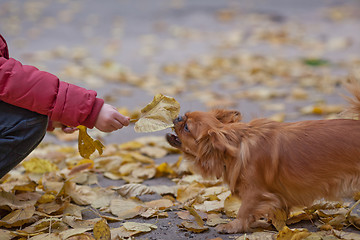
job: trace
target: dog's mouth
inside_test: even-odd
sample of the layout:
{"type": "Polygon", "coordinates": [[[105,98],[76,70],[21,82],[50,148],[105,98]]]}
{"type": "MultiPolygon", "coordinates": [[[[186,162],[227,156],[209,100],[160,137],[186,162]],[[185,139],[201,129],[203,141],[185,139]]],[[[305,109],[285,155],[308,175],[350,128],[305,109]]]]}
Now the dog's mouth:
{"type": "Polygon", "coordinates": [[[177,136],[173,134],[168,133],[167,135],[166,133],[166,139],[170,145],[176,148],[181,148],[182,143],[181,142],[178,136],[177,136]]]}

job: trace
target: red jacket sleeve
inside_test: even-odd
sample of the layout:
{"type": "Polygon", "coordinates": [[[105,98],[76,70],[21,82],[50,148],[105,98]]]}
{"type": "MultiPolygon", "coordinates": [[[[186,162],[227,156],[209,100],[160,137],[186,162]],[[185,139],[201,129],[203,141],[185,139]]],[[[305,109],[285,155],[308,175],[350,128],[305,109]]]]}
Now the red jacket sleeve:
{"type": "Polygon", "coordinates": [[[0,33],[0,57],[3,57],[7,59],[9,58],[9,54],[7,44],[5,40],[0,33]]]}
{"type": "Polygon", "coordinates": [[[32,66],[23,65],[18,61],[12,58],[8,59],[0,56],[0,100],[8,103],[17,106],[48,116],[51,120],[60,122],[69,126],[74,126],[83,125],[89,128],[93,128],[100,110],[104,102],[102,99],[96,98],[97,93],[91,90],[87,90],[78,86],[61,81],[55,76],[47,72],[41,71],[32,66]]]}

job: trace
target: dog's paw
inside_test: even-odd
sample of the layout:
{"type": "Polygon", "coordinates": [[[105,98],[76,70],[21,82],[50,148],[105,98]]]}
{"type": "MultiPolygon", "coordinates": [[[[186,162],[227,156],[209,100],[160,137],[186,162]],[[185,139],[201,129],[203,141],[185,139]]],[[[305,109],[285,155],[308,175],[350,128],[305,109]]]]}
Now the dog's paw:
{"type": "Polygon", "coordinates": [[[242,221],[237,219],[234,220],[226,224],[222,224],[217,226],[215,229],[220,233],[239,233],[244,232],[247,230],[243,225],[242,221]]]}

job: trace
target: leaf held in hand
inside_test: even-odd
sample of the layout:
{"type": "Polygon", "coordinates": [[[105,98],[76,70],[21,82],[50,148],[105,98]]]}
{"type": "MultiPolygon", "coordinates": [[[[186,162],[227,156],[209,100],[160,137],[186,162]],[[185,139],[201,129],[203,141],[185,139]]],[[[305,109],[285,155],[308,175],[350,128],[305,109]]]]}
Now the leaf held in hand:
{"type": "Polygon", "coordinates": [[[146,106],[141,110],[141,115],[139,120],[135,124],[134,128],[136,132],[150,132],[159,131],[173,126],[173,120],[179,115],[180,109],[180,105],[174,98],[166,96],[161,94],[154,95],[153,101],[146,106]]]}
{"type": "Polygon", "coordinates": [[[78,146],[79,152],[82,157],[86,159],[89,159],[91,154],[93,154],[96,150],[99,152],[100,156],[103,152],[104,145],[98,140],[95,140],[90,137],[87,132],[87,128],[84,126],[78,126],[79,131],[78,146]]]}

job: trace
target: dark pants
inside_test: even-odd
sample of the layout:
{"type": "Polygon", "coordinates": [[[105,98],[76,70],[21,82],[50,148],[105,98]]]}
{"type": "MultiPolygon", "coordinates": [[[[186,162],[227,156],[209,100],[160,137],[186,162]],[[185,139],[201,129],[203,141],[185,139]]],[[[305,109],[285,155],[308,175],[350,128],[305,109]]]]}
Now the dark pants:
{"type": "Polygon", "coordinates": [[[42,140],[45,135],[48,121],[48,117],[31,111],[8,104],[0,100],[0,178],[1,178],[18,164],[35,149],[42,140]]]}

